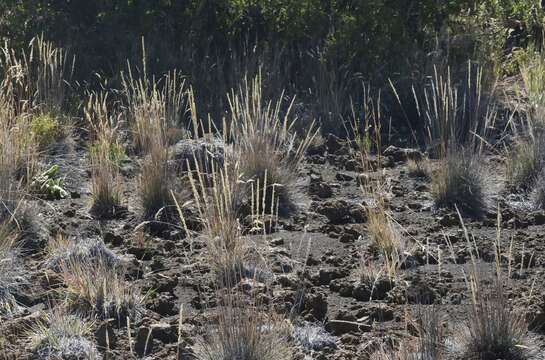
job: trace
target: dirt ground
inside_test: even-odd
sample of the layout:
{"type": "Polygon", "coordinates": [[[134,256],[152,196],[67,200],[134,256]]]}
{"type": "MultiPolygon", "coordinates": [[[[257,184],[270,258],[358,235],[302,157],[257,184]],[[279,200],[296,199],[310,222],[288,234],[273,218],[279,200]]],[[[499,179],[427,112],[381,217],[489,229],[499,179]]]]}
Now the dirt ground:
{"type": "MultiPolygon", "coordinates": [[[[434,209],[429,178],[410,176],[405,152],[393,148],[383,160],[389,211],[401,234],[406,249],[395,279],[379,280],[371,292],[360,283],[359,275],[362,253],[378,263],[382,260],[370,248],[364,207],[373,200],[361,190],[360,182],[380,174],[367,172],[365,178],[343,144],[330,137],[322,146],[311,149],[295,190],[297,209],[294,214],[280,220],[277,227],[267,235],[247,235],[247,241],[265,260],[263,273],[273,279],[265,285],[255,281],[248,285],[261,292],[276,311],[285,314],[295,307],[296,294],[302,294],[290,341],[296,359],[372,359],[374,350],[414,333],[414,315],[419,312],[437,309],[444,318],[449,347],[455,348],[457,335],[470,313],[470,295],[465,278],[471,265],[470,246],[478,249],[478,266],[485,275],[495,272],[498,208],[500,213],[501,270],[506,274],[510,273],[506,292],[512,305],[525,308],[530,326],[529,338],[536,359],[545,359],[545,335],[538,330],[545,321],[544,306],[545,243],[543,237],[545,226],[545,212],[528,209],[525,196],[514,196],[505,190],[504,159],[496,155],[486,155],[482,160],[487,193],[488,210],[482,220],[463,219],[473,243],[469,246],[456,212],[434,209]],[[302,340],[297,334],[305,329],[315,331],[312,340],[302,340]]],[[[23,309],[12,318],[3,318],[1,328],[8,340],[2,359],[24,359],[33,357],[26,331],[40,313],[49,308],[61,286],[55,273],[44,265],[44,244],[60,232],[79,242],[101,241],[121,259],[126,269],[126,279],[143,294],[152,292],[145,304],[145,311],[135,323],[121,325],[109,320],[96,321],[93,326],[97,343],[105,359],[122,359],[132,352],[145,359],[190,359],[193,345],[206,329],[214,313],[213,292],[210,268],[206,261],[206,240],[199,236],[190,242],[178,228],[172,227],[158,233],[141,235],[141,220],[138,196],[138,170],[142,159],[131,157],[122,162],[125,210],[110,220],[97,220],[88,213],[91,205],[89,162],[84,146],[76,141],[49,160],[60,165],[70,196],[66,199],[51,201],[36,198],[29,201],[36,220],[36,231],[25,236],[24,265],[27,283],[15,296],[23,309]],[[109,344],[105,346],[106,333],[109,344]]],[[[439,166],[432,159],[431,168],[439,166]]]]}

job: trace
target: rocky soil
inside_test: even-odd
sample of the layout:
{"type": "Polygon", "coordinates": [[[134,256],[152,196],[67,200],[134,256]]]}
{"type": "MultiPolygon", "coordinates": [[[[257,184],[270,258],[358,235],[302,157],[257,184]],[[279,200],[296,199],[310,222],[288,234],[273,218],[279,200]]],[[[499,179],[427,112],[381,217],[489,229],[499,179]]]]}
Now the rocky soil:
{"type": "MultiPolygon", "coordinates": [[[[468,315],[469,294],[464,277],[471,262],[469,247],[456,212],[434,209],[429,178],[410,176],[407,159],[421,155],[415,151],[389,147],[384,156],[387,199],[391,213],[399,227],[406,249],[395,280],[379,279],[372,290],[359,280],[362,253],[379,262],[378,256],[371,251],[364,208],[372,200],[362,192],[360,185],[378,176],[376,172],[363,173],[343,142],[331,136],[321,145],[310,149],[296,189],[298,210],[292,215],[283,219],[266,235],[246,235],[246,239],[266,261],[266,274],[271,281],[247,281],[247,290],[259,292],[280,313],[286,314],[297,306],[298,313],[292,321],[293,332],[289,339],[296,359],[369,359],[380,344],[389,344],[414,331],[413,319],[415,312],[436,308],[444,315],[448,333],[454,345],[459,328],[468,315]]],[[[137,357],[149,359],[191,359],[192,348],[214,316],[214,296],[210,268],[206,260],[206,239],[199,237],[190,242],[179,228],[173,226],[153,232],[143,231],[138,194],[138,176],[141,159],[131,157],[122,162],[125,207],[109,220],[96,220],[89,212],[91,204],[89,164],[85,146],[76,142],[69,149],[48,159],[60,166],[70,197],[60,200],[30,199],[30,207],[34,215],[35,229],[24,237],[23,261],[25,282],[15,293],[21,309],[12,316],[1,318],[0,330],[8,340],[0,359],[21,359],[34,358],[26,331],[52,303],[52,298],[63,288],[53,267],[45,262],[45,245],[60,232],[84,246],[98,246],[126,267],[126,280],[143,294],[149,294],[139,319],[129,324],[118,324],[112,320],[97,320],[93,325],[94,339],[104,360],[130,358],[131,351],[137,357]]],[[[478,265],[486,275],[494,272],[496,258],[494,243],[498,234],[497,211],[501,214],[501,266],[507,273],[510,262],[512,267],[507,292],[511,303],[526,308],[532,342],[537,358],[545,353],[545,337],[540,329],[545,320],[544,286],[545,262],[545,212],[528,209],[525,197],[510,195],[504,188],[504,158],[490,154],[483,159],[483,170],[486,174],[489,208],[482,220],[463,219],[479,253],[478,265]]],[[[439,166],[432,159],[431,168],[439,166]]]]}

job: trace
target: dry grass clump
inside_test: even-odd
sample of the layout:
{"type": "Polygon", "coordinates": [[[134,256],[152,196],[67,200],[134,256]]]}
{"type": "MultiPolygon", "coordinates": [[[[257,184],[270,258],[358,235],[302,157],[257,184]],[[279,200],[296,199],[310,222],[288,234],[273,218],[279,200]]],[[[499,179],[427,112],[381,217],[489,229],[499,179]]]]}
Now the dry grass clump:
{"type": "Polygon", "coordinates": [[[494,91],[494,85],[488,83],[481,66],[468,62],[468,66],[463,72],[464,78],[459,83],[453,78],[452,69],[448,67],[444,69],[434,65],[434,72],[427,85],[420,94],[413,90],[415,100],[419,114],[426,123],[426,142],[432,155],[440,157],[446,156],[451,146],[464,146],[470,148],[473,152],[482,150],[482,139],[486,139],[488,130],[493,127],[496,119],[496,113],[490,101],[492,95],[494,91]]]}
{"type": "Polygon", "coordinates": [[[23,270],[20,262],[16,245],[17,239],[16,233],[12,230],[12,226],[6,222],[1,222],[0,225],[0,316],[8,315],[16,312],[19,307],[13,295],[13,291],[17,289],[24,280],[23,270]]]}
{"type": "Polygon", "coordinates": [[[172,189],[172,175],[169,171],[168,166],[169,153],[168,149],[162,147],[158,144],[153,146],[149,155],[145,158],[142,166],[139,187],[144,219],[149,220],[168,220],[172,211],[174,206],[170,192],[172,189]]]}
{"type": "Polygon", "coordinates": [[[446,354],[445,337],[445,330],[443,326],[445,319],[440,313],[438,308],[434,305],[427,306],[422,306],[418,307],[414,314],[417,333],[416,344],[417,342],[417,347],[414,359],[417,360],[438,360],[445,359],[446,354]]]}
{"type": "Polygon", "coordinates": [[[106,265],[112,268],[116,267],[120,265],[120,260],[118,256],[106,246],[101,239],[86,239],[78,241],[69,238],[61,234],[57,234],[57,236],[49,240],[46,247],[46,258],[44,266],[55,271],[62,271],[63,264],[80,262],[89,263],[97,262],[102,265],[106,265]]]}
{"type": "Polygon", "coordinates": [[[120,176],[118,166],[123,154],[117,133],[118,121],[118,117],[115,112],[108,108],[108,93],[96,93],[90,95],[85,107],[85,115],[87,120],[91,127],[92,141],[90,155],[92,171],[91,186],[93,197],[93,203],[90,211],[97,216],[102,217],[110,217],[115,215],[116,211],[121,206],[121,193],[120,176]]]}
{"type": "Polygon", "coordinates": [[[101,318],[113,318],[122,323],[129,317],[134,319],[140,315],[145,297],[141,296],[136,288],[126,282],[123,271],[108,264],[107,260],[96,259],[93,261],[71,260],[61,265],[61,273],[65,287],[61,292],[66,295],[70,307],[83,313],[91,314],[101,318]]]}
{"type": "Polygon", "coordinates": [[[293,350],[287,345],[288,333],[285,323],[281,322],[275,318],[274,314],[261,312],[257,307],[241,303],[233,298],[238,296],[236,294],[227,295],[227,304],[218,309],[217,324],[212,325],[204,338],[200,340],[195,348],[195,357],[200,360],[230,360],[234,359],[257,360],[287,360],[292,359],[293,350]]]}
{"type": "Polygon", "coordinates": [[[11,80],[9,84],[16,99],[27,102],[19,104],[19,111],[23,106],[32,109],[34,113],[60,115],[65,104],[67,85],[71,78],[74,69],[75,57],[71,57],[65,49],[57,47],[42,36],[38,36],[32,39],[27,49],[19,53],[6,44],[1,48],[0,65],[3,71],[11,80]]]}
{"type": "Polygon", "coordinates": [[[507,159],[507,181],[509,186],[514,189],[526,191],[531,189],[545,165],[545,158],[543,154],[544,146],[543,136],[531,136],[527,139],[519,140],[509,152],[507,159]]]}
{"type": "Polygon", "coordinates": [[[66,94],[67,84],[71,77],[73,69],[74,61],[64,49],[57,47],[49,41],[44,40],[43,36],[33,38],[27,49],[18,53],[6,44],[1,48],[0,67],[4,77],[2,87],[5,93],[9,94],[11,111],[15,122],[25,121],[29,131],[24,135],[33,134],[33,140],[40,149],[45,149],[50,145],[61,140],[67,136],[68,120],[61,114],[66,101],[66,94]]]}
{"type": "Polygon", "coordinates": [[[373,208],[369,207],[367,212],[368,216],[368,223],[367,227],[371,241],[372,246],[377,250],[382,253],[390,255],[396,253],[398,253],[402,243],[400,234],[394,223],[386,212],[384,205],[379,205],[373,208]]]}
{"type": "Polygon", "coordinates": [[[422,160],[417,160],[409,159],[407,163],[408,175],[416,178],[429,179],[431,178],[431,170],[429,161],[424,159],[422,160]]]}
{"type": "Polygon", "coordinates": [[[527,108],[525,110],[531,122],[532,127],[539,128],[543,128],[544,124],[545,114],[545,58],[540,51],[534,51],[532,52],[528,52],[529,56],[520,65],[520,72],[523,86],[522,88],[527,108]]]}
{"type": "Polygon", "coordinates": [[[95,345],[90,339],[92,335],[92,325],[77,315],[68,314],[61,310],[55,310],[46,315],[44,320],[40,321],[30,329],[30,335],[34,358],[41,360],[58,359],[69,359],[98,360],[102,358],[95,345]]]}
{"type": "Polygon", "coordinates": [[[534,205],[537,209],[544,210],[545,210],[545,171],[542,170],[539,175],[536,181],[535,187],[533,193],[533,201],[534,205]]]}
{"type": "Polygon", "coordinates": [[[185,109],[185,83],[175,69],[159,80],[148,78],[146,67],[146,57],[144,48],[142,77],[134,77],[130,65],[127,74],[122,74],[123,93],[125,97],[127,118],[128,124],[132,132],[135,149],[143,153],[149,153],[159,140],[162,146],[168,145],[169,133],[173,133],[170,129],[176,128],[181,125],[183,113],[185,109]]]}
{"type": "Polygon", "coordinates": [[[434,175],[432,182],[432,189],[435,205],[437,208],[448,208],[453,209],[457,208],[462,212],[467,215],[475,217],[481,217],[486,207],[483,180],[478,157],[471,152],[462,150],[460,151],[450,151],[442,161],[443,162],[439,170],[434,175]]]}
{"type": "Polygon", "coordinates": [[[144,219],[149,220],[160,220],[160,222],[168,222],[174,206],[170,192],[172,188],[171,174],[168,170],[168,161],[170,156],[168,148],[168,127],[174,124],[179,124],[184,96],[183,83],[179,81],[178,75],[175,71],[164,78],[165,85],[161,86],[160,81],[147,78],[145,66],[142,78],[135,78],[129,68],[128,76],[123,75],[123,90],[126,102],[126,112],[128,123],[132,131],[135,149],[144,155],[140,184],[140,190],[144,219]]]}
{"type": "MultiPolygon", "coordinates": [[[[531,351],[528,345],[528,326],[525,320],[524,312],[513,307],[508,298],[507,289],[509,278],[508,274],[504,274],[501,267],[501,216],[498,208],[497,236],[494,243],[495,256],[495,268],[488,277],[478,265],[478,249],[474,248],[475,241],[471,238],[459,214],[465,238],[470,253],[471,261],[468,275],[464,275],[470,294],[469,313],[462,329],[455,341],[460,344],[464,358],[477,359],[507,359],[520,360],[530,358],[531,351]]],[[[455,255],[451,245],[450,246],[453,259],[455,255]]],[[[510,251],[507,256],[511,259],[510,251]]]]}
{"type": "MultiPolygon", "coordinates": [[[[239,189],[243,184],[239,181],[240,177],[237,163],[232,164],[226,161],[221,167],[215,163],[213,159],[207,161],[206,168],[210,169],[210,173],[203,172],[197,159],[195,159],[195,169],[189,172],[189,182],[192,190],[193,202],[197,209],[198,214],[208,241],[207,247],[209,261],[215,271],[219,283],[228,286],[234,286],[243,274],[243,264],[246,257],[247,247],[241,237],[241,227],[239,219],[240,213],[240,201],[239,197],[241,193],[239,189]]],[[[187,233],[191,234],[184,217],[183,206],[177,205],[178,211],[183,225],[187,233]]]]}
{"type": "Polygon", "coordinates": [[[383,259],[385,272],[390,278],[394,278],[404,253],[404,241],[395,222],[386,211],[384,202],[378,201],[376,207],[367,209],[367,229],[371,243],[371,247],[381,255],[383,259]]]}
{"type": "Polygon", "coordinates": [[[398,346],[396,347],[382,345],[379,350],[373,353],[371,358],[379,360],[441,360],[446,359],[447,349],[446,351],[443,323],[444,320],[434,305],[430,308],[425,308],[421,307],[416,310],[414,324],[417,332],[416,336],[410,336],[401,340],[398,346]]]}
{"type": "Polygon", "coordinates": [[[294,121],[289,119],[293,100],[284,111],[283,93],[277,102],[265,101],[262,96],[262,89],[261,78],[258,76],[250,82],[246,81],[236,94],[233,90],[229,98],[231,116],[229,136],[234,148],[233,152],[238,160],[243,180],[252,182],[254,191],[265,193],[262,210],[274,213],[274,205],[276,201],[279,212],[285,214],[293,210],[293,187],[306,151],[317,133],[312,124],[306,134],[298,135],[292,131],[294,121]]]}
{"type": "Polygon", "coordinates": [[[478,283],[479,279],[471,279],[472,285],[472,294],[470,312],[466,325],[466,330],[463,334],[461,340],[465,351],[468,356],[483,359],[525,359],[528,348],[524,345],[527,338],[527,326],[524,315],[521,311],[513,309],[508,300],[505,288],[499,279],[494,279],[493,285],[488,287],[482,283],[478,283]]]}

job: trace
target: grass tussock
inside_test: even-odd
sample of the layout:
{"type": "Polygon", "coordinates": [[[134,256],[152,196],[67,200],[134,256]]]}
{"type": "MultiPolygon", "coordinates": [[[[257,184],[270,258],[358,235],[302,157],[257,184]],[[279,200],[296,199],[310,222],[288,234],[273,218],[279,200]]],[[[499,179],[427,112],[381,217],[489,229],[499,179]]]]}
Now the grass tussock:
{"type": "Polygon", "coordinates": [[[6,222],[0,223],[0,316],[5,316],[15,312],[20,308],[13,294],[19,287],[24,280],[24,270],[22,269],[16,244],[17,240],[17,235],[12,226],[6,222]]]}
{"type": "Polygon", "coordinates": [[[541,52],[535,51],[527,51],[527,58],[520,65],[520,73],[522,81],[522,96],[525,100],[524,102],[526,106],[524,110],[528,117],[528,119],[532,128],[539,128],[543,129],[544,126],[545,112],[545,57],[541,52]]]}
{"type": "MultiPolygon", "coordinates": [[[[168,168],[168,161],[170,156],[168,148],[168,127],[180,124],[182,113],[182,105],[185,97],[184,84],[179,78],[179,74],[175,71],[169,74],[163,79],[164,83],[147,77],[146,69],[144,65],[143,76],[138,78],[134,76],[130,68],[127,75],[123,75],[123,92],[125,99],[125,112],[133,137],[134,148],[144,156],[141,172],[140,183],[140,194],[144,219],[148,221],[158,220],[162,222],[168,223],[171,211],[174,207],[170,193],[172,189],[172,180],[168,168]]],[[[144,51],[144,62],[145,64],[145,49],[144,51]]]]}
{"type": "Polygon", "coordinates": [[[453,209],[457,208],[464,214],[475,217],[481,217],[486,207],[484,188],[484,182],[479,162],[479,158],[475,155],[468,151],[449,151],[449,153],[442,161],[440,168],[434,175],[432,182],[432,189],[435,205],[436,207],[453,209]]]}
{"type": "Polygon", "coordinates": [[[61,265],[61,273],[65,287],[62,291],[66,296],[70,307],[83,313],[91,314],[101,318],[114,318],[119,322],[123,322],[128,318],[137,318],[140,314],[145,297],[141,296],[136,288],[126,282],[123,271],[109,265],[107,260],[101,261],[86,261],[79,259],[72,259],[61,265]]]}
{"type": "MultiPolygon", "coordinates": [[[[495,267],[488,273],[484,272],[480,264],[478,249],[474,247],[475,241],[469,233],[459,214],[460,220],[470,255],[471,261],[468,274],[464,273],[465,279],[470,295],[469,313],[454,342],[458,343],[464,358],[475,359],[506,359],[521,360],[530,358],[531,352],[528,342],[528,325],[526,321],[524,312],[510,303],[507,291],[511,268],[507,274],[502,270],[501,263],[502,250],[501,245],[501,214],[498,208],[497,227],[497,236],[494,243],[495,267]]],[[[508,258],[512,259],[511,244],[509,248],[508,258]]],[[[450,242],[449,245],[453,259],[455,255],[450,242]]]]}
{"type": "Polygon", "coordinates": [[[532,136],[527,139],[519,140],[509,152],[507,158],[507,183],[512,189],[526,191],[530,190],[536,182],[537,179],[545,164],[543,155],[544,143],[542,136],[532,136]]]}
{"type": "Polygon", "coordinates": [[[274,202],[276,201],[279,212],[285,214],[293,210],[293,188],[306,151],[317,133],[312,123],[306,134],[296,134],[293,130],[294,121],[289,117],[293,102],[284,106],[282,93],[278,101],[274,102],[263,99],[261,78],[258,76],[249,82],[247,78],[237,93],[233,91],[229,97],[230,111],[230,139],[234,148],[233,152],[239,163],[242,176],[244,181],[251,181],[254,192],[261,192],[265,194],[261,211],[274,213],[274,202]]]}
{"type": "MultiPolygon", "coordinates": [[[[279,321],[273,314],[260,312],[257,308],[240,303],[236,300],[231,299],[227,304],[219,309],[217,324],[212,325],[204,338],[195,347],[196,358],[200,360],[229,360],[234,359],[257,360],[287,360],[292,359],[293,350],[287,345],[288,333],[285,323],[279,321]]],[[[236,297],[232,294],[227,297],[236,297]]]]}
{"type": "Polygon", "coordinates": [[[432,173],[430,164],[428,159],[417,160],[409,159],[407,162],[408,175],[412,177],[424,179],[431,179],[431,173],[432,173]]]}
{"type": "MultiPolygon", "coordinates": [[[[204,167],[211,169],[211,173],[204,173],[199,165],[199,161],[195,159],[195,169],[189,173],[189,182],[192,190],[193,202],[196,207],[200,219],[203,225],[203,229],[208,239],[208,258],[220,284],[234,286],[242,274],[244,261],[247,251],[247,247],[241,237],[240,210],[240,186],[244,186],[241,182],[237,163],[233,164],[226,162],[220,167],[211,158],[204,167]]],[[[191,233],[187,228],[182,206],[177,204],[178,210],[182,223],[186,228],[186,232],[191,233]]]]}
{"type": "Polygon", "coordinates": [[[404,253],[404,241],[397,225],[387,212],[383,202],[378,202],[377,206],[373,208],[368,208],[367,213],[367,228],[372,248],[383,258],[385,271],[390,278],[395,278],[397,271],[404,253]]]}
{"type": "Polygon", "coordinates": [[[528,349],[525,345],[527,337],[527,326],[524,315],[521,311],[513,309],[507,298],[506,290],[500,279],[494,279],[493,286],[486,286],[477,279],[472,279],[472,294],[470,312],[466,325],[466,330],[461,339],[463,346],[467,355],[478,359],[506,359],[521,360],[527,358],[526,354],[528,349]]]}
{"type": "Polygon", "coordinates": [[[107,93],[96,93],[90,95],[85,107],[85,116],[91,128],[91,132],[93,139],[90,151],[91,167],[91,188],[93,199],[91,211],[94,215],[101,217],[110,217],[115,215],[116,211],[121,205],[121,179],[118,166],[123,154],[121,145],[119,144],[118,133],[118,115],[108,108],[108,97],[107,93]]]}
{"type": "Polygon", "coordinates": [[[419,92],[413,89],[413,93],[416,104],[417,110],[425,125],[425,139],[428,149],[433,156],[440,157],[445,157],[452,146],[464,146],[480,153],[482,149],[489,130],[494,127],[496,119],[496,112],[490,101],[495,87],[494,83],[487,80],[482,67],[469,61],[466,68],[463,72],[462,81],[457,83],[450,67],[442,68],[434,65],[433,73],[427,85],[419,92]]]}
{"type": "Polygon", "coordinates": [[[142,76],[136,77],[129,66],[127,74],[122,74],[123,93],[125,98],[125,107],[128,124],[132,132],[135,150],[144,154],[152,152],[153,147],[157,146],[157,141],[161,142],[161,146],[166,146],[168,142],[170,130],[180,126],[185,108],[185,101],[186,97],[185,84],[180,75],[175,69],[158,80],[148,77],[145,64],[146,58],[144,45],[143,68],[142,76]]]}
{"type": "Polygon", "coordinates": [[[174,206],[170,192],[172,188],[172,180],[171,175],[168,170],[168,165],[169,153],[168,149],[155,145],[149,154],[143,161],[140,178],[139,188],[143,212],[144,219],[151,221],[155,220],[162,221],[169,221],[169,215],[174,208],[174,206]]]}
{"type": "Polygon", "coordinates": [[[69,359],[98,360],[102,358],[91,338],[92,338],[92,324],[86,321],[82,318],[76,315],[69,314],[61,310],[54,310],[45,316],[45,319],[41,320],[30,329],[30,337],[34,355],[36,359],[42,360],[53,359],[69,359]]]}

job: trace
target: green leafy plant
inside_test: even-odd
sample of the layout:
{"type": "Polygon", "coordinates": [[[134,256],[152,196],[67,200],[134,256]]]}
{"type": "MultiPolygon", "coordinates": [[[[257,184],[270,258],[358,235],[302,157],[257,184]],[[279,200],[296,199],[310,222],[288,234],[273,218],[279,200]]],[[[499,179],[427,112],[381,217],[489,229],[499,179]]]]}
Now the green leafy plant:
{"type": "Polygon", "coordinates": [[[40,115],[34,116],[31,122],[31,132],[35,137],[38,144],[40,148],[46,147],[62,139],[65,135],[62,125],[58,119],[51,114],[46,113],[40,115]]]}
{"type": "Polygon", "coordinates": [[[102,144],[97,142],[90,145],[89,150],[91,157],[95,157],[104,150],[107,154],[107,158],[112,164],[119,165],[123,160],[127,159],[127,156],[123,147],[123,146],[117,143],[110,143],[107,147],[107,149],[101,149],[101,146],[105,146],[102,144]]]}
{"type": "Polygon", "coordinates": [[[59,165],[52,165],[49,169],[42,173],[34,177],[33,181],[31,184],[31,188],[50,199],[62,199],[68,197],[68,192],[64,188],[64,179],[59,177],[59,165]]]}

